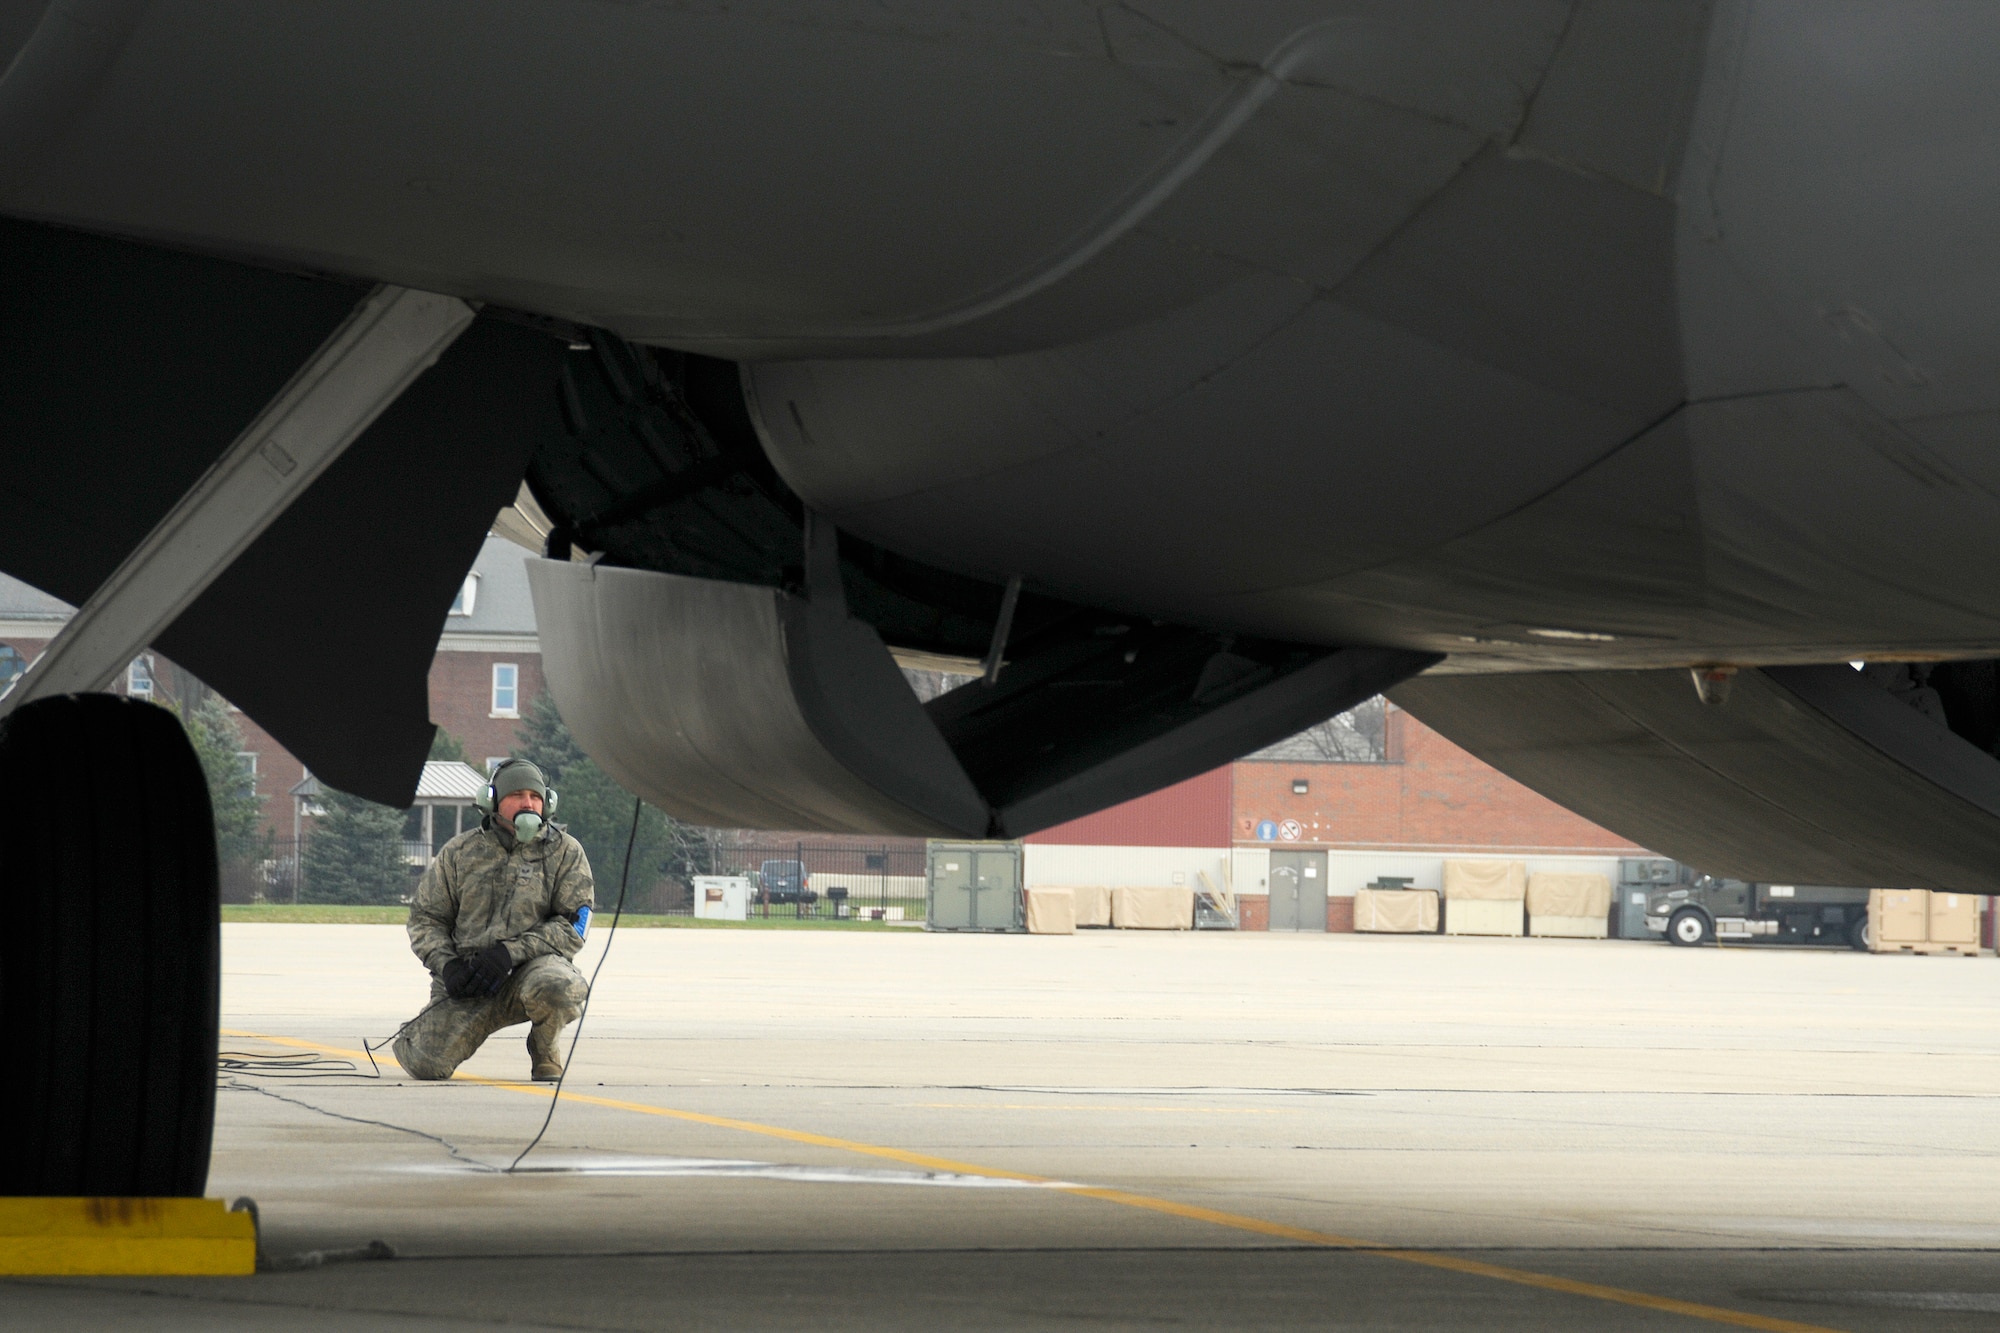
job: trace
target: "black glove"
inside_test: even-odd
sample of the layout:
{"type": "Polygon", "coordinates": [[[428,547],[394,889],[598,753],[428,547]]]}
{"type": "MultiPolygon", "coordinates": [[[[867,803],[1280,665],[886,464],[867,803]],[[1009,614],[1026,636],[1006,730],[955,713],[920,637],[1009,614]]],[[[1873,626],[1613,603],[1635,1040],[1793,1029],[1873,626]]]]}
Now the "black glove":
{"type": "Polygon", "coordinates": [[[475,993],[476,975],[472,964],[462,957],[454,957],[443,965],[440,975],[447,993],[452,999],[467,999],[475,993]]]}
{"type": "Polygon", "coordinates": [[[505,944],[495,942],[471,957],[469,961],[475,979],[472,983],[472,991],[476,994],[492,995],[497,993],[513,970],[513,963],[505,944]]]}

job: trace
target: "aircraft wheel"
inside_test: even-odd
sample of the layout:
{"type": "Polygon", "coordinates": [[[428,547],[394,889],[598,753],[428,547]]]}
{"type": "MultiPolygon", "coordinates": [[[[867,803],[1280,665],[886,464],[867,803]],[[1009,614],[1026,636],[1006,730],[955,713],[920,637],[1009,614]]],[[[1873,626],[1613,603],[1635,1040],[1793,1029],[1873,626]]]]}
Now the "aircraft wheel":
{"type": "Polygon", "coordinates": [[[1851,922],[1847,926],[1846,938],[1850,947],[1859,951],[1869,951],[1871,943],[1868,919],[1865,913],[1851,922]]]}
{"type": "Polygon", "coordinates": [[[0,1196],[199,1196],[205,1188],[214,1115],[219,999],[219,881],[212,813],[204,774],[180,722],[165,709],[114,695],[57,696],[25,704],[0,723],[0,807],[10,824],[0,844],[0,883],[9,901],[16,942],[0,959],[0,994],[7,1015],[6,1094],[0,1100],[0,1196]]]}
{"type": "Polygon", "coordinates": [[[1684,907],[1675,912],[1669,920],[1666,933],[1668,941],[1678,946],[1691,947],[1706,944],[1712,939],[1712,929],[1706,916],[1698,910],[1684,907]]]}

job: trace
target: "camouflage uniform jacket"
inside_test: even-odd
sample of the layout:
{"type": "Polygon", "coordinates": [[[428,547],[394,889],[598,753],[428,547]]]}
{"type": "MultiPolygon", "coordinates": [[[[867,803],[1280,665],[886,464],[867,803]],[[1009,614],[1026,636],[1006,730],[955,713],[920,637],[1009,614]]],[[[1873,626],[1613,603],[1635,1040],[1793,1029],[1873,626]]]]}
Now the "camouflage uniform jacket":
{"type": "Polygon", "coordinates": [[[413,951],[435,975],[453,956],[474,954],[497,941],[505,943],[515,966],[542,955],[574,956],[584,943],[572,920],[580,906],[594,903],[594,883],[584,848],[558,826],[550,825],[532,842],[522,844],[488,817],[479,828],[459,834],[446,844],[421,878],[406,925],[413,951]]]}

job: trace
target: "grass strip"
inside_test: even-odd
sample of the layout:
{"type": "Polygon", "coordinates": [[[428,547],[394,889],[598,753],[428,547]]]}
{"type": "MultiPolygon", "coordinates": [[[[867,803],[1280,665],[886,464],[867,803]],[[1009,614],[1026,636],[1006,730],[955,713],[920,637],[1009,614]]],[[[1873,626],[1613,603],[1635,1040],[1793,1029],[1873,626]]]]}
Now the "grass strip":
{"type": "MultiPolygon", "coordinates": [[[[409,909],[401,906],[367,906],[324,904],[264,904],[224,904],[221,909],[223,923],[309,924],[405,924],[409,909]]],[[[876,931],[920,928],[921,919],[899,923],[852,919],[800,918],[787,914],[738,922],[673,916],[626,913],[619,928],[711,929],[876,931]]]]}

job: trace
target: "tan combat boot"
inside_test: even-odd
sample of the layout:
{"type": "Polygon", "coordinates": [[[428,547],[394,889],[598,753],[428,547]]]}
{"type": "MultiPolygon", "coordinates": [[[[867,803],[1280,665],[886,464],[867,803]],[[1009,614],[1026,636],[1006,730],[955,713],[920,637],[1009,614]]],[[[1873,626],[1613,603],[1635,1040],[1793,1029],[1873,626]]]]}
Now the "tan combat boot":
{"type": "Polygon", "coordinates": [[[562,1026],[554,1023],[538,1024],[532,1026],[526,1043],[531,1065],[531,1077],[534,1081],[557,1082],[562,1077],[564,1066],[557,1053],[557,1038],[562,1026]]]}

